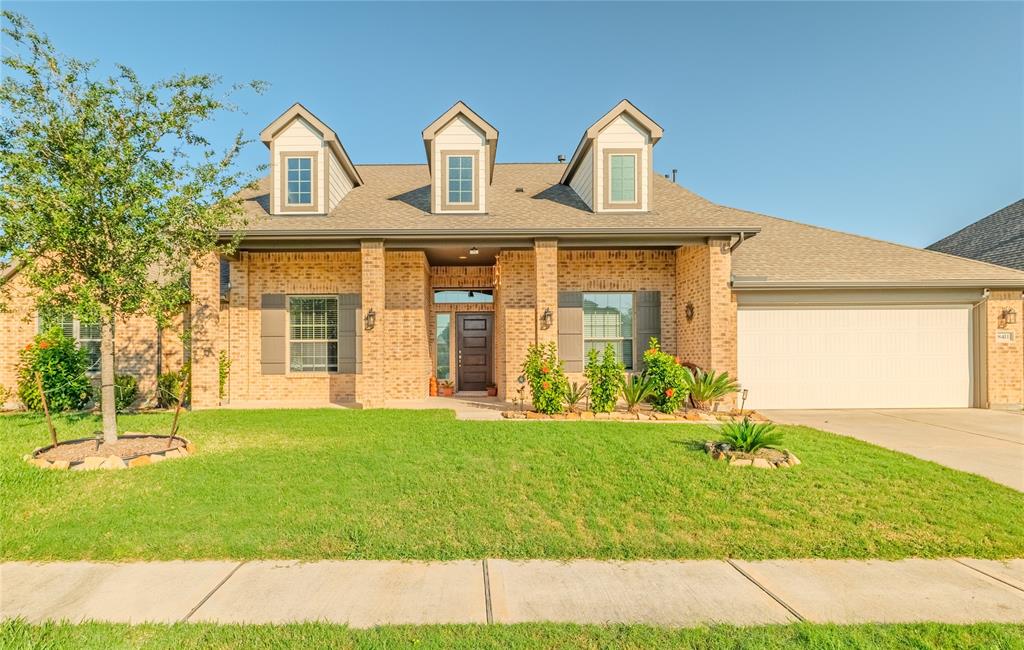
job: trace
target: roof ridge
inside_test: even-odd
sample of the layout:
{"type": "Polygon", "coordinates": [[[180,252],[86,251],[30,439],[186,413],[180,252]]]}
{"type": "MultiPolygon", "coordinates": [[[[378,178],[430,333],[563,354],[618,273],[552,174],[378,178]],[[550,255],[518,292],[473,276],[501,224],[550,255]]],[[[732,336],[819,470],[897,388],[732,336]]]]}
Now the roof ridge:
{"type": "Polygon", "coordinates": [[[976,227],[980,228],[986,222],[997,217],[1003,217],[1005,212],[1020,205],[1024,208],[1024,198],[1012,202],[977,220],[972,222],[932,243],[926,248],[930,250],[935,250],[931,248],[947,242],[951,242],[960,235],[976,227]]]}

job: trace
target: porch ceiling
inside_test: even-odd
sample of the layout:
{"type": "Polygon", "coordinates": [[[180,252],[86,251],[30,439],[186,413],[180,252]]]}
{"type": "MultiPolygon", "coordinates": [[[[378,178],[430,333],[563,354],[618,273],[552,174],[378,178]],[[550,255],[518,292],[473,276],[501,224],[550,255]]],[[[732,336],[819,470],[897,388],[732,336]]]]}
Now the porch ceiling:
{"type": "Polygon", "coordinates": [[[427,247],[423,249],[431,266],[488,266],[496,263],[496,255],[501,251],[501,247],[477,246],[478,254],[470,254],[473,244],[459,244],[454,245],[436,246],[427,247]]]}

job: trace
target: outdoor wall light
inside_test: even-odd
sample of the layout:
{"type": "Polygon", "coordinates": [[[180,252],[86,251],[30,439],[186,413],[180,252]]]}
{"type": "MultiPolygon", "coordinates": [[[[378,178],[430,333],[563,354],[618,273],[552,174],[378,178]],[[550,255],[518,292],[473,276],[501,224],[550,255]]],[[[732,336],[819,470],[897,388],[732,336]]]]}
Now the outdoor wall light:
{"type": "Polygon", "coordinates": [[[469,254],[472,255],[478,255],[479,253],[478,247],[473,247],[469,249],[469,254]]]}
{"type": "Polygon", "coordinates": [[[1017,316],[1016,311],[1012,308],[1006,308],[1008,309],[1003,309],[999,317],[1000,328],[1004,327],[1008,325],[1016,324],[1017,320],[1017,316]]]}
{"type": "Polygon", "coordinates": [[[685,317],[688,322],[692,321],[694,317],[695,313],[695,308],[692,302],[687,302],[685,306],[685,317]]]}
{"type": "Polygon", "coordinates": [[[366,330],[372,330],[375,325],[376,314],[373,308],[371,308],[364,317],[364,325],[366,330]]]}
{"type": "Polygon", "coordinates": [[[550,308],[546,308],[541,317],[541,321],[544,329],[548,329],[552,326],[553,318],[552,312],[550,308]]]}

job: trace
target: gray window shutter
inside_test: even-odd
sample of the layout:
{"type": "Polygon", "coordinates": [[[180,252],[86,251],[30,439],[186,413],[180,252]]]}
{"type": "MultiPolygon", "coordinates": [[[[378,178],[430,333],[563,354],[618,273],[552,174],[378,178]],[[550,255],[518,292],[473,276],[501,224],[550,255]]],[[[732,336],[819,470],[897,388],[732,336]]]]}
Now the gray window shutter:
{"type": "Polygon", "coordinates": [[[577,373],[584,370],[583,338],[583,292],[560,292],[558,300],[558,351],[566,372],[577,373]]]}
{"type": "Polygon", "coordinates": [[[338,351],[338,372],[350,374],[361,373],[361,303],[360,294],[340,294],[338,298],[339,310],[338,351]]]}
{"type": "Polygon", "coordinates": [[[261,299],[261,373],[265,375],[280,375],[286,373],[287,319],[286,298],[285,294],[262,294],[261,299]]]}
{"type": "Polygon", "coordinates": [[[645,370],[642,355],[646,349],[651,337],[661,339],[661,327],[660,312],[661,308],[660,291],[640,291],[636,294],[636,339],[634,343],[634,370],[639,371],[645,370]]]}

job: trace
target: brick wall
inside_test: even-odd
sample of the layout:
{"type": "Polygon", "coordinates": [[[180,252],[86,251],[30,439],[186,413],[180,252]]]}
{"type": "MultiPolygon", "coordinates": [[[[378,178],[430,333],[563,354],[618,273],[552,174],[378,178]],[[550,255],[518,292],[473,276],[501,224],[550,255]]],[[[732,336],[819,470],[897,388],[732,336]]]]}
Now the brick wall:
{"type": "Polygon", "coordinates": [[[386,338],[384,392],[383,399],[419,399],[428,396],[431,359],[429,347],[428,320],[430,313],[430,269],[423,251],[404,251],[400,252],[385,252],[386,279],[386,304],[385,308],[386,338]]]}
{"type": "Polygon", "coordinates": [[[987,368],[988,406],[999,408],[1019,408],[1024,401],[1024,304],[1019,291],[991,291],[986,304],[987,368]],[[1001,321],[1000,317],[1003,311],[1011,309],[1016,312],[1016,323],[1012,324],[1001,321]],[[1007,336],[1013,340],[1005,340],[1007,336]]]}
{"type": "Polygon", "coordinates": [[[361,245],[361,280],[362,308],[364,315],[372,309],[376,314],[376,326],[371,330],[362,330],[362,373],[357,377],[356,400],[366,408],[378,408],[383,406],[386,388],[385,373],[387,365],[385,357],[386,349],[386,330],[389,324],[385,308],[386,300],[386,268],[383,241],[364,241],[361,245]]]}
{"type": "Polygon", "coordinates": [[[192,362],[191,371],[192,407],[198,409],[215,407],[220,404],[218,374],[218,362],[220,322],[219,260],[216,254],[211,254],[191,270],[191,356],[192,362]]]}
{"type": "Polygon", "coordinates": [[[559,251],[556,240],[536,240],[534,249],[535,261],[535,288],[536,310],[534,319],[537,343],[544,344],[553,342],[557,344],[558,322],[558,300],[560,269],[559,258],[559,251]],[[546,327],[542,321],[542,317],[546,310],[550,310],[551,316],[551,325],[546,327]]]}
{"type": "Polygon", "coordinates": [[[22,278],[16,274],[0,287],[0,351],[0,398],[9,390],[10,394],[6,401],[0,399],[0,407],[15,408],[19,403],[17,397],[17,380],[16,365],[18,361],[18,352],[31,342],[37,331],[36,311],[31,293],[22,278]]]}
{"type": "Polygon", "coordinates": [[[702,368],[728,372],[731,376],[736,377],[736,305],[729,284],[731,272],[731,258],[728,252],[723,253],[718,241],[704,244],[680,247],[675,252],[676,280],[676,327],[679,355],[683,361],[694,363],[702,368]],[[686,320],[686,308],[689,303],[693,308],[693,320],[686,320]]]}
{"type": "Polygon", "coordinates": [[[516,396],[517,381],[528,347],[535,342],[536,332],[535,320],[536,316],[536,288],[534,254],[533,250],[505,250],[498,255],[495,270],[496,293],[495,312],[495,382],[498,387],[498,394],[508,401],[516,396]]]}

